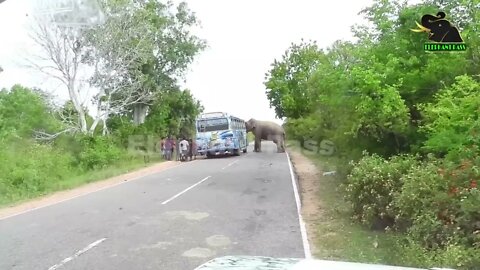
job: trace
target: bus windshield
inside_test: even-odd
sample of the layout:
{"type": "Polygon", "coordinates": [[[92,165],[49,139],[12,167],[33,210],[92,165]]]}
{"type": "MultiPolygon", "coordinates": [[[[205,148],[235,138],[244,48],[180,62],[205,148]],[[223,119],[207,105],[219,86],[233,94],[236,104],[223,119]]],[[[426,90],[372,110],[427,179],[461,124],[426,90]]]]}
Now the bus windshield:
{"type": "Polygon", "coordinates": [[[217,119],[212,119],[198,120],[197,123],[197,127],[199,132],[204,132],[221,130],[225,130],[229,129],[229,123],[227,118],[215,118],[217,119]]]}

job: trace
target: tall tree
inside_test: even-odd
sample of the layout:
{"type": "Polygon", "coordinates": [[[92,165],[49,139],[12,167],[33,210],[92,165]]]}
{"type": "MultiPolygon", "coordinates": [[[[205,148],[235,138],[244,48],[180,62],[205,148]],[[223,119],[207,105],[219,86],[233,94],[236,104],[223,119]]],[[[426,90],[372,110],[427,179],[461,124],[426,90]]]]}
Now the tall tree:
{"type": "MultiPolygon", "coordinates": [[[[129,87],[129,92],[119,91],[116,99],[120,100],[129,97],[134,101],[125,106],[131,111],[136,124],[143,123],[149,107],[155,99],[157,92],[173,87],[184,74],[188,66],[194,58],[205,46],[205,42],[189,32],[190,28],[199,24],[196,18],[184,2],[175,7],[171,1],[164,3],[152,0],[130,1],[104,0],[103,4],[106,15],[106,24],[95,29],[97,39],[92,40],[92,48],[102,47],[107,48],[121,44],[122,50],[136,53],[143,51],[142,57],[128,63],[124,62],[127,73],[116,76],[115,81],[134,81],[140,83],[133,87],[129,87]],[[109,38],[105,41],[104,36],[111,33],[116,33],[115,38],[109,38]],[[132,31],[125,31],[125,24],[127,23],[132,31]],[[141,44],[141,50],[135,49],[141,44]]],[[[109,56],[108,50],[102,50],[108,53],[99,58],[105,63],[112,63],[113,57],[109,56]]]]}
{"type": "Polygon", "coordinates": [[[115,15],[109,14],[104,23],[86,32],[85,39],[88,50],[84,62],[94,67],[94,73],[90,81],[91,85],[100,90],[94,98],[97,109],[97,114],[94,122],[90,128],[90,132],[93,132],[99,123],[103,121],[103,134],[108,134],[106,123],[110,115],[121,114],[129,110],[130,106],[140,103],[147,103],[151,101],[153,93],[146,91],[139,91],[149,79],[142,71],[144,64],[150,60],[153,48],[153,36],[149,24],[143,22],[148,18],[136,16],[128,9],[117,10],[115,15]]]}
{"type": "Polygon", "coordinates": [[[264,85],[267,89],[266,93],[270,103],[270,107],[274,107],[277,118],[299,118],[312,112],[313,104],[318,101],[307,89],[307,82],[317,68],[326,58],[321,49],[320,50],[315,42],[306,42],[302,40],[299,44],[293,44],[285,53],[280,61],[275,60],[270,70],[266,73],[264,85]]]}

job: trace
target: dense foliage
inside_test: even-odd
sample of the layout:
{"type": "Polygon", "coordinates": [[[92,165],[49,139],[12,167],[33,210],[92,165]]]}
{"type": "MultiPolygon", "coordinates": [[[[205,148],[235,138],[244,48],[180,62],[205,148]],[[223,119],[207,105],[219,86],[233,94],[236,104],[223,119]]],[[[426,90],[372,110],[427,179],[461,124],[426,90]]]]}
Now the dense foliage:
{"type": "Polygon", "coordinates": [[[479,165],[480,83],[478,74],[480,45],[478,36],[480,3],[476,1],[441,1],[433,0],[413,6],[396,0],[379,0],[362,12],[370,24],[353,28],[357,42],[338,41],[325,50],[319,49],[314,42],[293,44],[280,60],[275,60],[266,78],[267,96],[278,117],[287,117],[286,129],[289,137],[303,142],[309,140],[316,142],[326,139],[333,141],[341,161],[339,167],[345,188],[346,198],[351,204],[354,219],[372,228],[398,232],[405,236],[399,246],[404,253],[406,264],[421,266],[448,266],[461,269],[472,269],[480,264],[480,191],[477,186],[479,179],[479,165]],[[423,43],[427,41],[426,33],[422,34],[411,31],[424,13],[436,14],[439,9],[445,11],[453,23],[458,26],[468,47],[466,52],[446,53],[428,53],[423,50],[423,43]]]}

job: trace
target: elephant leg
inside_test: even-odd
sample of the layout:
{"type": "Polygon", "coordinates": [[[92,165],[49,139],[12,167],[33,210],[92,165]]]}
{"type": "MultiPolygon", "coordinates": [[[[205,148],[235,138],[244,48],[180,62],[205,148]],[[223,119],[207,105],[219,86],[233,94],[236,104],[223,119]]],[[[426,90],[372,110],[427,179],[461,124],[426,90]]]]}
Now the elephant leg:
{"type": "Polygon", "coordinates": [[[280,136],[278,140],[278,142],[277,146],[278,152],[285,152],[285,146],[283,136],[280,136]]]}
{"type": "Polygon", "coordinates": [[[277,136],[276,142],[277,148],[277,152],[279,153],[283,152],[283,142],[280,136],[277,136]]]}
{"type": "Polygon", "coordinates": [[[274,143],[275,143],[277,148],[277,152],[279,152],[279,147],[280,147],[279,143],[279,139],[277,135],[270,135],[269,137],[269,141],[270,140],[274,143]]]}
{"type": "Polygon", "coordinates": [[[255,140],[254,151],[257,152],[261,152],[261,141],[260,136],[258,139],[256,136],[255,140]]]}

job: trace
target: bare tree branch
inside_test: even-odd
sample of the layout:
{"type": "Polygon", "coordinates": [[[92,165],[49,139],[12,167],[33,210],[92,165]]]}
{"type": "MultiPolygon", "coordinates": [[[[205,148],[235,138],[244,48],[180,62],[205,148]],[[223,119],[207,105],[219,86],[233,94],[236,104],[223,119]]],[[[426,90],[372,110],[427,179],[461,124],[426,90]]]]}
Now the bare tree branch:
{"type": "Polygon", "coordinates": [[[84,82],[79,76],[79,71],[82,64],[80,60],[82,52],[80,46],[78,46],[79,33],[74,29],[62,28],[55,26],[55,24],[37,19],[33,29],[29,34],[32,40],[38,45],[42,52],[41,56],[36,56],[43,61],[38,63],[35,61],[27,60],[29,64],[28,66],[37,70],[51,78],[58,80],[66,87],[70,98],[78,114],[77,125],[83,133],[88,132],[84,103],[80,99],[83,90],[84,82]]]}
{"type": "Polygon", "coordinates": [[[78,129],[70,128],[69,128],[62,131],[52,134],[47,133],[43,131],[34,131],[34,139],[40,141],[49,141],[53,140],[59,136],[63,134],[69,133],[73,133],[79,130],[78,129]]]}

